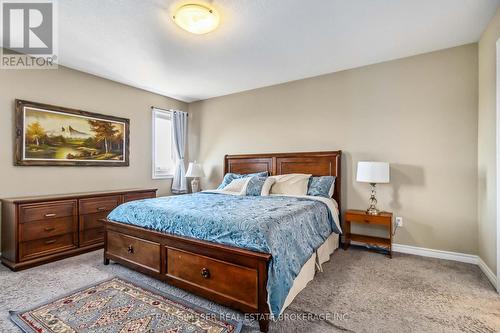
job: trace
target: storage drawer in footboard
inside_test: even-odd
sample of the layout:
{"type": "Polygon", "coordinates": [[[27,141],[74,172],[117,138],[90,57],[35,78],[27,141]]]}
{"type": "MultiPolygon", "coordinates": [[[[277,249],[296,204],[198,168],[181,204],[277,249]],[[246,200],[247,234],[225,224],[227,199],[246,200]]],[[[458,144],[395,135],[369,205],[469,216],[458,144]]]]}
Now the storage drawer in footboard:
{"type": "Polygon", "coordinates": [[[257,307],[258,293],[258,274],[257,270],[193,253],[181,250],[171,248],[167,248],[167,276],[172,279],[176,280],[194,287],[204,289],[204,290],[247,305],[251,307],[257,307]]]}
{"type": "Polygon", "coordinates": [[[161,248],[159,243],[153,242],[122,234],[114,231],[108,230],[107,233],[107,253],[113,260],[123,260],[156,273],[160,273],[160,255],[161,248]]]}

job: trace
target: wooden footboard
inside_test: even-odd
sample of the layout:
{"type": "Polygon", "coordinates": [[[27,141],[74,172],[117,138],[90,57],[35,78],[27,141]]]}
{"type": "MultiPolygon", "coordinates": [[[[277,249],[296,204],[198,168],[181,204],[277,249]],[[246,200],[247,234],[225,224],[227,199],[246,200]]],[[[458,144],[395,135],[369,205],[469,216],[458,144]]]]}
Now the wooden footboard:
{"type": "Polygon", "coordinates": [[[234,309],[246,313],[259,314],[259,324],[262,332],[267,332],[269,323],[269,311],[267,303],[267,265],[271,258],[270,254],[256,252],[194,239],[157,232],[142,228],[106,220],[105,227],[105,237],[104,264],[108,264],[112,260],[121,264],[170,284],[234,309]]]}

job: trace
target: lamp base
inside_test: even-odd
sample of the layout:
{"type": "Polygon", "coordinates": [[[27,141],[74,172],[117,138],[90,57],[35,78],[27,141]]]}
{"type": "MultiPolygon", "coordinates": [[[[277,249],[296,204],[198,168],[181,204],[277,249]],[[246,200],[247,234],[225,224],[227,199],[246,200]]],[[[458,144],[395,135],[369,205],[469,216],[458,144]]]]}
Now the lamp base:
{"type": "Polygon", "coordinates": [[[371,195],[369,199],[369,206],[367,210],[366,209],[366,214],[371,215],[378,215],[381,213],[380,212],[376,207],[377,202],[376,195],[376,184],[374,183],[370,183],[371,187],[371,195]]]}
{"type": "Polygon", "coordinates": [[[366,210],[366,214],[371,215],[378,215],[380,214],[380,210],[379,210],[375,207],[370,207],[366,210]]]}
{"type": "Polygon", "coordinates": [[[195,193],[200,191],[200,185],[199,185],[200,183],[198,179],[197,178],[193,178],[195,179],[192,179],[191,184],[192,193],[195,193]]]}

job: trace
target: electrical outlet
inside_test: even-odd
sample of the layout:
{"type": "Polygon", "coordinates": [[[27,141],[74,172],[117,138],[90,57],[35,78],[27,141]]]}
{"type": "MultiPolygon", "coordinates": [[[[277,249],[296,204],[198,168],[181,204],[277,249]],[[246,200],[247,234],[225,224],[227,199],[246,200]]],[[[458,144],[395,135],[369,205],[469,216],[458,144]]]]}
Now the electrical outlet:
{"type": "Polygon", "coordinates": [[[398,227],[402,227],[403,225],[403,217],[399,217],[399,216],[395,218],[395,225],[398,227]]]}

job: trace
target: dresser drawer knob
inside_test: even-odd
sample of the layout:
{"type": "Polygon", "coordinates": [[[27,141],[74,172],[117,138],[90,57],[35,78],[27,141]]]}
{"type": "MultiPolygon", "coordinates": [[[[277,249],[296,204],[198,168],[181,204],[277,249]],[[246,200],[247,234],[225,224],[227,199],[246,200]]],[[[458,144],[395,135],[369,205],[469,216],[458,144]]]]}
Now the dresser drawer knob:
{"type": "Polygon", "coordinates": [[[363,221],[366,223],[370,223],[370,220],[366,219],[363,221]]]}
{"type": "Polygon", "coordinates": [[[105,207],[99,207],[98,206],[97,211],[104,211],[108,209],[105,207]]]}
{"type": "Polygon", "coordinates": [[[134,247],[131,245],[129,245],[127,251],[128,253],[133,254],[134,252],[134,247]]]}
{"type": "Polygon", "coordinates": [[[46,245],[53,244],[57,241],[55,240],[49,240],[45,241],[45,243],[46,245]]]}
{"type": "Polygon", "coordinates": [[[47,227],[43,229],[45,230],[43,231],[49,232],[53,231],[57,228],[53,227],[47,227]]]}
{"type": "Polygon", "coordinates": [[[201,271],[201,276],[206,279],[208,279],[210,277],[210,273],[208,269],[206,268],[202,268],[201,271]]]}
{"type": "Polygon", "coordinates": [[[43,216],[47,218],[51,217],[55,217],[57,215],[54,213],[48,213],[43,216]]]}

